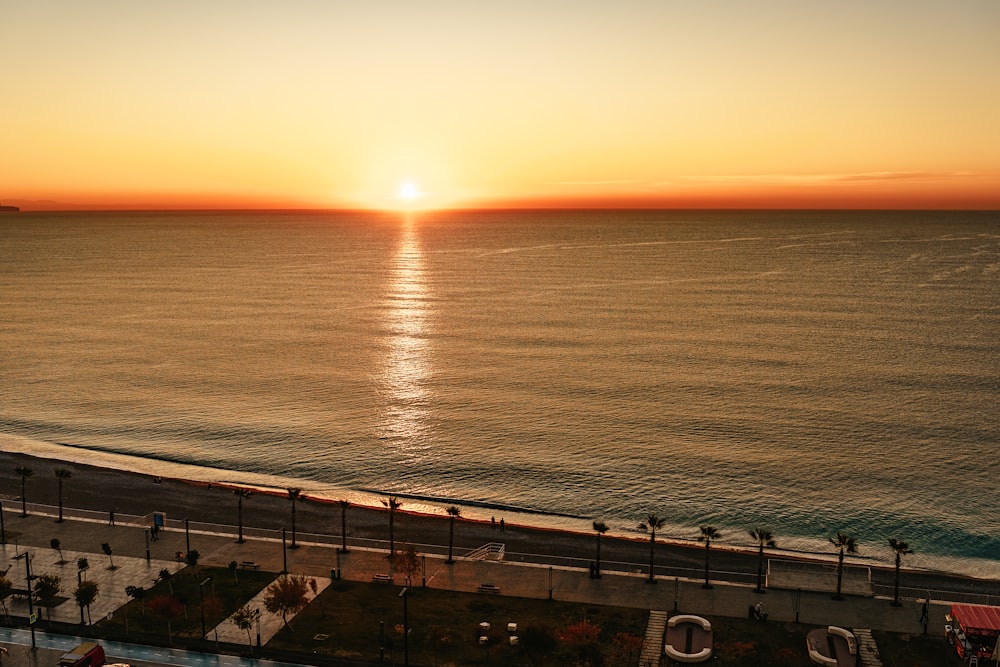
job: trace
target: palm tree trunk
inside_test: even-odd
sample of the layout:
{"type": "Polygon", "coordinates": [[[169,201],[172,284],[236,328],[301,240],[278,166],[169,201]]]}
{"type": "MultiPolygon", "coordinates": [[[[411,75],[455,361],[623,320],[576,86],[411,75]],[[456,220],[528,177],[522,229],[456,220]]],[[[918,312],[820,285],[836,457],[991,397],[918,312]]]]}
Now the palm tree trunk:
{"type": "Polygon", "coordinates": [[[901,555],[897,550],[895,561],[895,571],[894,594],[893,606],[901,606],[899,595],[900,568],[901,566],[901,555]]]}
{"type": "Polygon", "coordinates": [[[597,534],[597,549],[596,558],[595,573],[595,578],[600,578],[601,558],[601,534],[599,531],[597,534]]]}
{"type": "Polygon", "coordinates": [[[296,540],[296,503],[295,499],[292,499],[292,540],[290,548],[294,549],[298,548],[296,540]]]}
{"type": "Polygon", "coordinates": [[[651,531],[650,546],[650,562],[648,583],[655,583],[654,572],[654,559],[655,537],[655,531],[651,531]]]}
{"type": "Polygon", "coordinates": [[[455,518],[453,515],[450,522],[449,539],[449,545],[448,558],[446,561],[447,564],[451,564],[454,563],[453,556],[453,542],[454,532],[455,518]]]}
{"type": "Polygon", "coordinates": [[[57,522],[61,523],[64,521],[63,516],[63,481],[61,477],[57,477],[58,485],[58,517],[57,522]]]}
{"type": "Polygon", "coordinates": [[[710,540],[706,539],[705,551],[705,582],[702,587],[706,589],[712,588],[710,581],[710,566],[709,562],[710,554],[710,540]]]}
{"type": "Polygon", "coordinates": [[[763,543],[761,543],[759,549],[759,556],[757,574],[757,584],[756,588],[757,592],[763,592],[763,588],[762,584],[763,580],[763,571],[764,551],[763,543]]]}
{"type": "Polygon", "coordinates": [[[842,587],[843,566],[844,556],[844,552],[842,548],[839,553],[838,565],[837,572],[837,586],[835,599],[839,600],[842,599],[841,591],[842,587]]]}
{"type": "Polygon", "coordinates": [[[342,504],[341,520],[342,524],[342,552],[347,554],[348,550],[346,536],[347,529],[346,526],[346,504],[342,504]]]}
{"type": "Polygon", "coordinates": [[[26,477],[22,475],[21,480],[21,492],[22,506],[22,510],[21,517],[27,517],[26,505],[25,488],[25,483],[26,477]]]}
{"type": "Polygon", "coordinates": [[[238,538],[237,542],[241,544],[245,542],[243,535],[243,519],[242,514],[243,496],[241,491],[238,495],[238,538]]]}

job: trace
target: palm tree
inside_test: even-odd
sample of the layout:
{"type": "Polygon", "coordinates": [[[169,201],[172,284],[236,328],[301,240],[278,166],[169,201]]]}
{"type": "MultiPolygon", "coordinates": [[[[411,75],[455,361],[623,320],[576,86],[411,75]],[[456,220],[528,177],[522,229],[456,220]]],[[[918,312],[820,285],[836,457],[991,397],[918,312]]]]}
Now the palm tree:
{"type": "Polygon", "coordinates": [[[20,475],[21,483],[21,490],[22,510],[21,517],[27,517],[25,489],[26,484],[26,479],[33,475],[33,470],[25,466],[17,466],[15,469],[16,474],[20,475]]]}
{"type": "Polygon", "coordinates": [[[601,535],[609,530],[609,527],[603,522],[594,520],[592,524],[593,528],[596,532],[597,537],[596,550],[596,562],[595,569],[593,574],[594,578],[600,578],[601,556],[601,535]]]}
{"type": "Polygon", "coordinates": [[[708,525],[702,525],[700,529],[699,541],[705,541],[705,582],[702,587],[706,589],[711,589],[709,561],[711,543],[713,539],[720,539],[721,535],[715,527],[708,525]]]}
{"type": "Polygon", "coordinates": [[[296,502],[301,496],[301,489],[299,488],[292,487],[287,489],[288,496],[291,503],[292,542],[289,548],[295,549],[299,548],[296,542],[296,502]]]}
{"type": "Polygon", "coordinates": [[[915,553],[909,547],[908,543],[894,538],[888,538],[888,544],[895,554],[895,573],[894,596],[893,606],[901,606],[899,594],[899,588],[901,561],[901,556],[915,553]]]}
{"type": "Polygon", "coordinates": [[[233,493],[238,497],[238,538],[237,543],[244,543],[245,541],[243,535],[243,515],[242,517],[243,500],[250,497],[252,493],[251,489],[239,488],[234,488],[233,493]]]}
{"type": "Polygon", "coordinates": [[[395,510],[402,506],[402,502],[398,500],[396,496],[391,496],[386,500],[380,502],[389,509],[389,524],[390,546],[390,558],[394,553],[394,514],[395,510]]]}
{"type": "Polygon", "coordinates": [[[639,524],[638,529],[650,533],[650,558],[649,577],[646,583],[656,583],[654,576],[654,561],[655,539],[656,531],[664,525],[666,519],[660,518],[651,512],[644,523],[639,524]]]}
{"type": "Polygon", "coordinates": [[[843,565],[845,553],[857,553],[857,545],[854,538],[839,531],[835,537],[829,540],[839,552],[837,572],[837,587],[834,599],[839,600],[843,599],[841,592],[842,587],[843,565]]]}
{"type": "Polygon", "coordinates": [[[765,591],[763,584],[764,556],[764,547],[775,548],[776,544],[770,531],[765,528],[759,527],[749,531],[749,535],[758,542],[759,550],[756,591],[763,594],[765,591]]]}
{"type": "Polygon", "coordinates": [[[446,511],[450,518],[449,547],[448,557],[445,562],[448,564],[454,564],[453,553],[453,544],[455,521],[460,515],[460,509],[455,506],[449,506],[446,511]]]}
{"type": "Polygon", "coordinates": [[[63,481],[72,477],[72,473],[70,470],[62,468],[56,468],[54,472],[57,479],[58,487],[58,517],[57,522],[63,522],[63,481]]]}
{"type": "Polygon", "coordinates": [[[341,509],[342,537],[342,553],[348,553],[348,551],[346,536],[347,531],[346,522],[346,511],[351,503],[346,500],[340,500],[339,502],[341,509]]]}

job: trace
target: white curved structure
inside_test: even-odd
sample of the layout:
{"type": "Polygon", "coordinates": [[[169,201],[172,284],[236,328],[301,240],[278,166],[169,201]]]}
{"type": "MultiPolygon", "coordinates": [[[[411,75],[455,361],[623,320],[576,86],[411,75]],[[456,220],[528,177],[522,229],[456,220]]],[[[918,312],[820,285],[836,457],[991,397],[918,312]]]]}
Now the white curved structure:
{"type": "MultiPolygon", "coordinates": [[[[667,641],[663,649],[670,659],[683,663],[698,663],[708,660],[712,655],[712,630],[710,622],[702,617],[691,615],[679,615],[669,618],[667,624],[667,641]],[[707,645],[694,652],[690,653],[675,648],[671,634],[676,642],[677,636],[676,632],[672,633],[671,630],[686,624],[692,625],[700,630],[703,635],[707,634],[707,645]]],[[[705,643],[700,641],[699,645],[705,643]]]]}

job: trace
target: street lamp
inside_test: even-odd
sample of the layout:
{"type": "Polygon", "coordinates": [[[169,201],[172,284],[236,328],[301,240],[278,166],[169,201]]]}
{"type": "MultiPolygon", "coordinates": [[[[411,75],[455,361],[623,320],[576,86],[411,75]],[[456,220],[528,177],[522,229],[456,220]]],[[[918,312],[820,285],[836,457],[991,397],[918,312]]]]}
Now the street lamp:
{"type": "Polygon", "coordinates": [[[407,602],[408,596],[408,588],[403,588],[399,595],[403,600],[403,618],[404,640],[404,667],[408,667],[408,636],[409,632],[408,623],[408,606],[407,602]]]}
{"type": "Polygon", "coordinates": [[[202,639],[204,639],[207,634],[204,606],[203,587],[214,579],[210,576],[199,583],[199,598],[201,613],[201,631],[202,639]]]}

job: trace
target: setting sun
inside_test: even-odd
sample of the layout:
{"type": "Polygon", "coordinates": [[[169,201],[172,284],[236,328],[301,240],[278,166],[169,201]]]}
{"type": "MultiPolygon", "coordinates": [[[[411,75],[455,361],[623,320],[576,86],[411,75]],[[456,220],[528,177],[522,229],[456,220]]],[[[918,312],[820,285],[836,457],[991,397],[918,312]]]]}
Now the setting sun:
{"type": "Polygon", "coordinates": [[[399,187],[398,198],[406,202],[413,202],[423,197],[423,194],[418,185],[411,181],[403,181],[399,187]]]}

